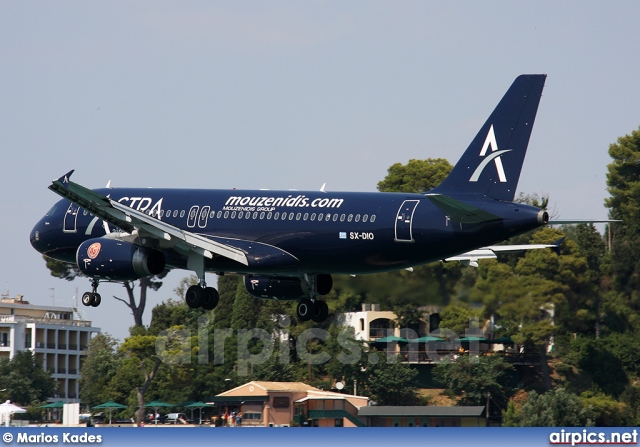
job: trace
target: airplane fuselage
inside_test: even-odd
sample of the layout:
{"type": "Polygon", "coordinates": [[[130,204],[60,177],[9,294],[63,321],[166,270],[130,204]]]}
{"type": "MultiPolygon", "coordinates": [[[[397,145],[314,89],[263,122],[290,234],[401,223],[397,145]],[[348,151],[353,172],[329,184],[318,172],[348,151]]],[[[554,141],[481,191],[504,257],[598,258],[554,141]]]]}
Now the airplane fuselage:
{"type": "MultiPolygon", "coordinates": [[[[261,260],[246,266],[220,256],[205,260],[206,271],[285,275],[313,273],[364,274],[401,269],[432,262],[506,239],[543,225],[540,209],[522,204],[469,197],[464,202],[500,217],[500,220],[478,223],[453,221],[424,194],[285,191],[255,190],[213,190],[117,188],[94,190],[112,199],[176,227],[221,242],[230,240],[237,244],[248,244],[246,250],[261,260]]],[[[75,263],[78,246],[86,240],[105,236],[122,237],[122,231],[75,204],[63,199],[36,225],[31,235],[32,244],[45,254],[59,260],[75,263]]],[[[171,250],[171,241],[154,248],[165,252],[168,267],[187,269],[187,258],[171,250]]]]}

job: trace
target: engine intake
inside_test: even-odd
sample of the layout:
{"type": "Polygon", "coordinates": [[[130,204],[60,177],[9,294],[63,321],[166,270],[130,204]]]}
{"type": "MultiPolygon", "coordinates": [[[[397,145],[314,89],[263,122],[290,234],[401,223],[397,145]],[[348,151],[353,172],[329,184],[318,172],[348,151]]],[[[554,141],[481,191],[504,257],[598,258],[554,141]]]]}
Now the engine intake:
{"type": "Polygon", "coordinates": [[[90,277],[102,278],[112,280],[133,280],[162,273],[166,265],[165,257],[162,252],[127,242],[110,239],[97,238],[85,241],[79,247],[76,254],[76,262],[81,272],[90,277]]]}

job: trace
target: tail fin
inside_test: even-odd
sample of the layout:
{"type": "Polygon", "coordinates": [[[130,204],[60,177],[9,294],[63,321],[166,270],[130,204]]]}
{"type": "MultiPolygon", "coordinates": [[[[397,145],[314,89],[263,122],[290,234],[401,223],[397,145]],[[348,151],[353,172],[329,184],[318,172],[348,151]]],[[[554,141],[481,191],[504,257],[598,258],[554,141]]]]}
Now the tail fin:
{"type": "Polygon", "coordinates": [[[450,195],[485,195],[497,200],[513,201],[544,84],[547,75],[521,75],[516,79],[471,143],[448,177],[430,193],[450,195]]]}

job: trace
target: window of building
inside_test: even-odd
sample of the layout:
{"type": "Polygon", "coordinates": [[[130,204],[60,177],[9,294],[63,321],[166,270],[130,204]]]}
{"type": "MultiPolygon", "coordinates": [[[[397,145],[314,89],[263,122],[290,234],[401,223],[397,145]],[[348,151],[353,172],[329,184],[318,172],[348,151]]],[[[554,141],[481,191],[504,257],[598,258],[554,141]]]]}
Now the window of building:
{"type": "Polygon", "coordinates": [[[337,427],[343,427],[343,419],[335,419],[335,421],[334,426],[337,427]]]}
{"type": "Polygon", "coordinates": [[[290,404],[290,400],[289,397],[273,397],[273,407],[276,408],[289,408],[290,404]]]}

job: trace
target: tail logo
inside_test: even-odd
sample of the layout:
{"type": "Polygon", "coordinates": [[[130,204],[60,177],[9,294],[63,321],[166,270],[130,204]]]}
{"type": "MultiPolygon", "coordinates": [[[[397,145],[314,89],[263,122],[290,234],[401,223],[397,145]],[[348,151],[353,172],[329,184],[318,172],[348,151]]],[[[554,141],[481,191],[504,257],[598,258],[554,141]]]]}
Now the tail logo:
{"type": "Polygon", "coordinates": [[[494,131],[493,125],[491,125],[480,154],[481,157],[485,157],[481,163],[478,166],[468,181],[473,182],[477,182],[482,172],[491,161],[494,161],[497,171],[499,181],[503,183],[507,182],[507,180],[503,165],[500,156],[503,154],[511,151],[511,149],[505,150],[499,150],[498,147],[494,131]],[[491,153],[487,156],[487,150],[491,147],[491,153]]]}

